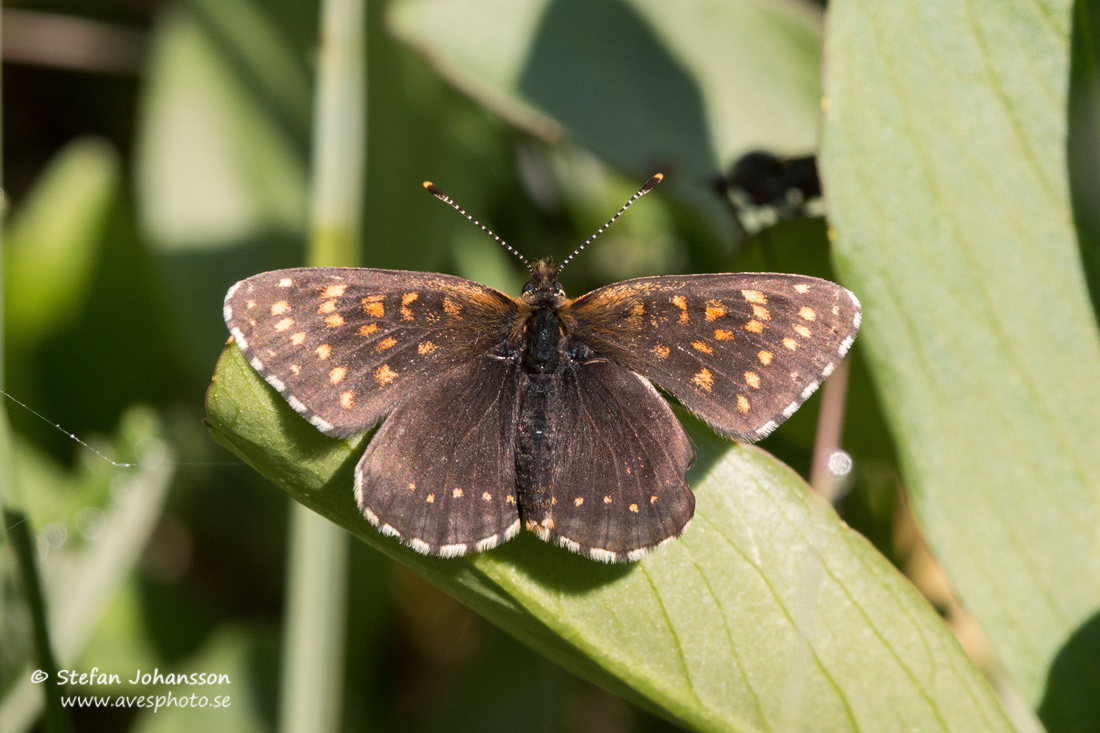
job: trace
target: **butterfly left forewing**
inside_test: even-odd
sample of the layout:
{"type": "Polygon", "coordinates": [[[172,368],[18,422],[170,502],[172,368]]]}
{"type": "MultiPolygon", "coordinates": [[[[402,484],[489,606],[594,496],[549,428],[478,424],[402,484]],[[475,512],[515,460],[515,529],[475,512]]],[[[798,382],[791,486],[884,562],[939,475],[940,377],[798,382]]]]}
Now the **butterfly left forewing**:
{"type": "Polygon", "coordinates": [[[453,366],[488,350],[511,330],[519,311],[515,300],[486,286],[450,275],[390,270],[349,268],[295,268],[258,274],[234,285],[226,296],[223,315],[236,341],[253,367],[286,398],[290,405],[328,435],[345,436],[366,430],[416,390],[453,366]]]}
{"type": "Polygon", "coordinates": [[[800,275],[746,273],[655,277],[629,280],[598,289],[574,301],[569,308],[571,329],[597,353],[619,361],[673,394],[682,404],[728,438],[751,442],[764,437],[795,411],[834,369],[853,342],[860,320],[860,306],[854,295],[832,282],[800,275]]]}

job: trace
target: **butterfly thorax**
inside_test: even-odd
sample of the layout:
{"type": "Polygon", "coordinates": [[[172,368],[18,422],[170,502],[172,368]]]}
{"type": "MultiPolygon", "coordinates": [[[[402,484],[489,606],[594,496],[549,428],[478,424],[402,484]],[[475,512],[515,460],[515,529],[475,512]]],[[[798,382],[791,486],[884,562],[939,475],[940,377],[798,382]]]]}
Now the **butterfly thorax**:
{"type": "Polygon", "coordinates": [[[564,291],[556,277],[557,270],[549,257],[536,262],[532,269],[532,278],[523,288],[523,300],[532,309],[525,323],[522,362],[525,371],[532,374],[551,374],[558,371],[561,364],[560,351],[562,344],[562,329],[558,311],[566,299],[564,291]]]}

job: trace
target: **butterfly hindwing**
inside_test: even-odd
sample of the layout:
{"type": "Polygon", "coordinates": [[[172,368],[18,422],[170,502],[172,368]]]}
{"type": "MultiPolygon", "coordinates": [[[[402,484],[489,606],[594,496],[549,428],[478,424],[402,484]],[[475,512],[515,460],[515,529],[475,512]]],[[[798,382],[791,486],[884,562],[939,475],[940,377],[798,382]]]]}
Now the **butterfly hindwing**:
{"type": "Polygon", "coordinates": [[[694,497],[683,476],[695,457],[690,442],[668,404],[649,383],[627,368],[603,358],[572,365],[562,371],[551,412],[553,502],[541,516],[527,515],[529,526],[541,536],[594,559],[609,562],[632,561],[685,530],[693,515],[694,497]]]}
{"type": "Polygon", "coordinates": [[[518,303],[498,291],[462,278],[439,274],[373,269],[333,268],[299,268],[262,273],[235,284],[225,298],[224,317],[237,343],[254,368],[323,433],[341,437],[366,430],[428,380],[488,350],[510,332],[518,315],[518,303]]]}
{"type": "Polygon", "coordinates": [[[852,344],[860,322],[860,306],[854,295],[832,282],[801,275],[746,273],[652,277],[624,281],[593,291],[572,302],[569,310],[575,334],[597,353],[625,364],[674,395],[682,404],[728,438],[751,442],[764,437],[795,411],[833,370],[852,344]]]}
{"type": "Polygon", "coordinates": [[[520,530],[519,512],[515,496],[515,436],[518,364],[516,360],[483,355],[452,368],[410,396],[393,411],[373,437],[356,469],[355,493],[362,513],[384,533],[394,536],[421,553],[449,557],[488,549],[514,536],[520,530]]]}

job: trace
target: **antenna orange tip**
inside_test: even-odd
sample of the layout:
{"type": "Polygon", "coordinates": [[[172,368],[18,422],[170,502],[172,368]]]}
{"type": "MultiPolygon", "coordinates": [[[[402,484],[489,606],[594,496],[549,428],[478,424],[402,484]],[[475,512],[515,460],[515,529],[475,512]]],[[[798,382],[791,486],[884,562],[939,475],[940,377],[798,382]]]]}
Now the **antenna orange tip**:
{"type": "Polygon", "coordinates": [[[652,177],[659,181],[663,181],[664,175],[661,173],[657,173],[652,177]]]}
{"type": "Polygon", "coordinates": [[[428,189],[430,190],[434,185],[431,181],[424,181],[422,184],[423,188],[428,189]]]}

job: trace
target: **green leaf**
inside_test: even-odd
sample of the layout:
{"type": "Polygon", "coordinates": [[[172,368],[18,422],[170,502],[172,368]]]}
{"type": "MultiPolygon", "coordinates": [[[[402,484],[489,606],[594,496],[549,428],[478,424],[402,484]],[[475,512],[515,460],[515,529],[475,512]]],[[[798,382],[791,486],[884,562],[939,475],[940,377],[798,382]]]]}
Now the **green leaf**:
{"type": "Polygon", "coordinates": [[[306,211],[306,166],[304,152],[309,104],[309,83],[302,64],[292,57],[269,20],[249,0],[226,0],[221,3],[195,2],[190,10],[176,8],[163,19],[154,38],[136,154],[139,216],[154,246],[164,252],[217,249],[264,234],[302,232],[306,211]],[[276,84],[269,69],[280,69],[281,77],[276,84]]]}
{"type": "Polygon", "coordinates": [[[83,138],[70,143],[51,160],[12,222],[3,254],[4,334],[9,341],[25,347],[41,341],[77,318],[90,290],[94,271],[100,256],[111,210],[117,203],[122,185],[118,158],[113,148],[102,140],[83,138]]]}
{"type": "Polygon", "coordinates": [[[359,515],[352,494],[352,472],[367,438],[339,441],[322,436],[254,372],[234,345],[223,354],[207,399],[211,435],[289,493],[368,544],[419,573],[562,666],[683,725],[700,730],[893,729],[1008,730],[1008,725],[984,679],[969,663],[946,627],[922,598],[863,538],[847,529],[792,471],[755,447],[731,446],[690,422],[700,461],[689,477],[698,501],[694,526],[680,539],[634,565],[604,566],[523,535],[492,552],[454,560],[423,557],[382,536],[359,515]]]}
{"type": "MultiPolygon", "coordinates": [[[[968,610],[976,617],[1029,703],[1064,694],[1080,700],[1100,698],[1100,657],[1096,653],[1100,584],[1100,339],[1088,295],[1070,210],[1066,156],[1071,2],[842,0],[830,4],[825,137],[822,164],[839,269],[864,304],[863,346],[867,349],[921,524],[968,610]]],[[[1095,718],[1080,717],[1066,729],[1094,728],[1095,718]]]]}
{"type": "Polygon", "coordinates": [[[565,136],[642,181],[658,169],[670,174],[665,189],[687,202],[726,240],[732,239],[730,218],[711,188],[714,176],[754,146],[801,154],[815,145],[820,93],[820,19],[806,4],[785,1],[721,0],[592,2],[573,0],[502,3],[491,0],[457,3],[440,0],[403,0],[392,5],[389,24],[397,37],[425,55],[443,76],[497,114],[549,140],[565,136]]]}

